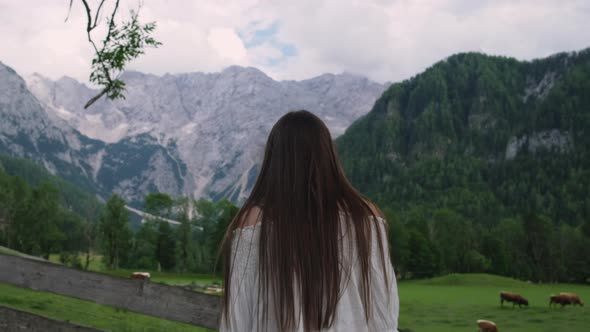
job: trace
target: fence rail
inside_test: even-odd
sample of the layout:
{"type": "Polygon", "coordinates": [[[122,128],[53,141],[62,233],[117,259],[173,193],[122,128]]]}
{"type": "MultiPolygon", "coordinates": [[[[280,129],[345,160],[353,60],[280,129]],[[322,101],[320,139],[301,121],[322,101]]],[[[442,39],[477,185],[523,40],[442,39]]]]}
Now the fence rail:
{"type": "Polygon", "coordinates": [[[156,317],[187,323],[204,327],[216,329],[220,318],[221,301],[218,296],[198,293],[181,287],[167,285],[140,280],[135,280],[112,276],[86,271],[75,270],[64,266],[47,262],[36,261],[24,258],[0,254],[0,281],[20,287],[49,292],[90,301],[156,317]]]}

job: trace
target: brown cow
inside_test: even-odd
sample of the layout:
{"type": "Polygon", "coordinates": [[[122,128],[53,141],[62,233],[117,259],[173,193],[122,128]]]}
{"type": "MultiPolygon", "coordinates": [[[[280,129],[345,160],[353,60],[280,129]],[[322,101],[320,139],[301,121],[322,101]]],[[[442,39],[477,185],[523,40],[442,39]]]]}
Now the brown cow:
{"type": "Polygon", "coordinates": [[[523,305],[527,306],[529,305],[528,300],[527,300],[520,295],[518,294],[502,291],[500,294],[501,302],[501,306],[503,306],[504,301],[510,302],[513,303],[513,307],[518,304],[520,308],[523,305]]]}
{"type": "Polygon", "coordinates": [[[491,321],[487,320],[477,320],[478,332],[498,332],[498,330],[495,323],[491,321]]]}
{"type": "Polygon", "coordinates": [[[549,305],[551,306],[554,304],[560,304],[562,308],[563,307],[567,305],[578,305],[583,306],[583,303],[577,294],[573,293],[561,293],[558,295],[554,295],[550,296],[550,301],[549,305]]]}
{"type": "Polygon", "coordinates": [[[562,308],[563,307],[566,305],[572,304],[570,299],[568,296],[564,295],[551,295],[550,298],[549,306],[551,307],[554,304],[560,304],[562,308]]]}
{"type": "Polygon", "coordinates": [[[149,280],[151,276],[149,272],[133,272],[131,275],[132,280],[133,279],[144,280],[149,280]]]}
{"type": "Polygon", "coordinates": [[[583,301],[580,298],[576,293],[565,293],[563,292],[559,294],[562,295],[564,295],[569,297],[572,303],[572,305],[577,305],[575,304],[582,306],[584,305],[583,301]]]}

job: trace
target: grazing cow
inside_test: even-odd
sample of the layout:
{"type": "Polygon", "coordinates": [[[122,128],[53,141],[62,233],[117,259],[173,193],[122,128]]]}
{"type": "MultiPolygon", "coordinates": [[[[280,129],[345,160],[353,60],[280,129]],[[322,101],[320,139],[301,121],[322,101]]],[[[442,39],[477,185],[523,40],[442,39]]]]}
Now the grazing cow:
{"type": "Polygon", "coordinates": [[[131,278],[133,279],[144,280],[149,280],[151,277],[150,273],[146,272],[134,272],[131,274],[131,278]]]}
{"type": "Polygon", "coordinates": [[[571,293],[561,293],[558,295],[554,295],[550,296],[550,301],[549,305],[551,306],[554,304],[560,304],[562,308],[563,307],[567,305],[578,305],[583,306],[583,303],[577,294],[571,293]]]}
{"type": "Polygon", "coordinates": [[[477,320],[478,332],[498,332],[498,330],[495,323],[491,321],[487,320],[477,320]]]}
{"type": "Polygon", "coordinates": [[[582,306],[584,305],[583,301],[580,298],[576,293],[565,293],[563,292],[559,294],[562,295],[569,297],[572,305],[577,305],[575,304],[582,306]]]}
{"type": "Polygon", "coordinates": [[[502,291],[500,294],[501,302],[501,306],[503,306],[504,301],[513,303],[513,307],[518,304],[520,308],[523,305],[527,306],[529,305],[528,300],[527,300],[520,295],[518,294],[502,291]]]}
{"type": "Polygon", "coordinates": [[[551,307],[554,304],[560,304],[562,308],[563,307],[566,305],[572,304],[570,299],[568,296],[564,295],[551,295],[550,298],[549,306],[551,307]]]}

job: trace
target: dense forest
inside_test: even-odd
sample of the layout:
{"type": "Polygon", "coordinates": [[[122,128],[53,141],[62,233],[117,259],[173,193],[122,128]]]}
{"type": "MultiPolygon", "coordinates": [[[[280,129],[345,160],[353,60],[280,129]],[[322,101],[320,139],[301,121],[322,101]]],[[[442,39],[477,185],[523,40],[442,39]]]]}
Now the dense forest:
{"type": "Polygon", "coordinates": [[[336,142],[345,169],[353,184],[382,207],[390,221],[392,252],[398,272],[405,276],[426,277],[452,272],[487,272],[536,281],[564,281],[587,282],[590,274],[590,115],[590,49],[578,53],[560,54],[544,59],[527,62],[473,53],[459,54],[441,61],[415,77],[391,86],[376,103],[372,111],[354,124],[336,142]]]}
{"type": "Polygon", "coordinates": [[[204,200],[192,201],[186,198],[174,199],[165,193],[151,193],[145,196],[144,209],[152,216],[143,222],[137,231],[133,232],[130,227],[128,211],[124,208],[125,202],[120,196],[114,195],[107,201],[105,209],[97,225],[97,233],[104,262],[109,269],[126,268],[188,272],[221,273],[221,266],[218,251],[228,226],[239,209],[227,200],[212,202],[204,200]],[[180,225],[172,225],[163,219],[176,219],[180,225]],[[191,208],[196,215],[191,217],[191,208]]]}
{"type": "Polygon", "coordinates": [[[90,264],[97,256],[102,258],[105,267],[112,269],[125,268],[190,272],[221,273],[221,265],[218,261],[218,250],[228,225],[239,209],[226,200],[213,203],[205,200],[193,201],[186,198],[174,198],[162,193],[150,193],[145,198],[143,209],[151,215],[135,229],[132,229],[131,214],[125,207],[126,203],[119,195],[112,195],[106,203],[101,202],[92,194],[48,173],[44,168],[24,159],[0,156],[0,244],[22,252],[47,258],[52,254],[59,254],[60,262],[74,267],[88,269],[90,264]],[[179,226],[164,222],[163,218],[180,221],[179,226]]]}
{"type": "Polygon", "coordinates": [[[93,219],[99,212],[101,204],[93,196],[62,180],[51,175],[41,167],[23,159],[0,156],[0,244],[30,254],[46,257],[55,252],[64,252],[80,250],[84,248],[87,219],[93,219]]]}

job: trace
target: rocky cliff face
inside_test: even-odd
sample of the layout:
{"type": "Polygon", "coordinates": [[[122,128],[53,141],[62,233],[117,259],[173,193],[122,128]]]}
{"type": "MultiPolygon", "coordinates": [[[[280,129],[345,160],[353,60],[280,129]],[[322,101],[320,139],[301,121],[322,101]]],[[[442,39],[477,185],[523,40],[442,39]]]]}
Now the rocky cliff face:
{"type": "Polygon", "coordinates": [[[104,143],[87,138],[58,119],[47,114],[40,103],[28,90],[25,81],[10,68],[0,62],[0,152],[35,160],[43,165],[54,174],[58,173],[67,179],[82,178],[89,177],[93,172],[92,165],[88,163],[89,157],[98,152],[104,143]]]}
{"type": "Polygon", "coordinates": [[[319,115],[326,123],[334,136],[341,135],[352,122],[367,112],[386,87],[358,76],[347,74],[335,75],[327,74],[304,81],[275,81],[255,68],[230,67],[219,73],[194,73],[159,76],[130,72],[124,73],[123,78],[127,85],[126,99],[117,101],[101,100],[87,110],[82,109],[85,102],[98,92],[67,77],[54,82],[35,74],[28,79],[28,87],[44,106],[48,114],[65,122],[88,137],[104,142],[108,146],[101,158],[93,158],[94,167],[106,168],[111,176],[95,178],[99,183],[109,182],[109,187],[130,197],[138,197],[146,191],[157,190],[172,193],[215,198],[228,197],[235,201],[242,201],[249,191],[257,174],[265,140],[271,127],[278,118],[290,110],[307,109],[319,115]],[[130,149],[125,160],[112,160],[110,149],[120,150],[122,145],[130,149]],[[148,144],[151,148],[144,148],[142,144],[148,144]]]}
{"type": "Polygon", "coordinates": [[[319,115],[328,125],[334,137],[342,134],[352,122],[367,112],[386,87],[361,77],[348,74],[334,75],[328,74],[304,81],[275,81],[255,68],[230,67],[219,73],[194,73],[157,76],[128,71],[123,78],[127,85],[126,99],[117,101],[101,100],[87,110],[82,105],[98,92],[68,77],[53,81],[36,74],[24,80],[8,66],[0,65],[0,152],[21,156],[38,161],[53,173],[75,182],[94,187],[100,194],[119,193],[132,202],[140,202],[147,192],[156,191],[216,199],[226,197],[238,202],[246,197],[257,175],[265,141],[271,127],[279,117],[290,110],[307,109],[319,115]]]}
{"type": "Polygon", "coordinates": [[[566,131],[561,131],[557,129],[554,129],[531,133],[531,135],[524,135],[521,137],[512,136],[507,144],[505,158],[507,160],[512,160],[517,156],[519,152],[521,153],[525,151],[533,154],[538,151],[549,150],[560,152],[567,152],[572,146],[572,139],[570,134],[566,131]]]}
{"type": "Polygon", "coordinates": [[[187,172],[186,167],[178,158],[174,144],[163,145],[152,137],[140,135],[120,140],[115,143],[108,143],[88,137],[72,127],[59,109],[48,112],[28,89],[24,80],[11,68],[0,62],[0,152],[33,160],[41,164],[52,173],[86,188],[90,188],[99,194],[107,195],[112,192],[122,193],[129,201],[139,202],[146,192],[158,190],[177,194],[182,192],[184,184],[183,177],[187,172]]]}

